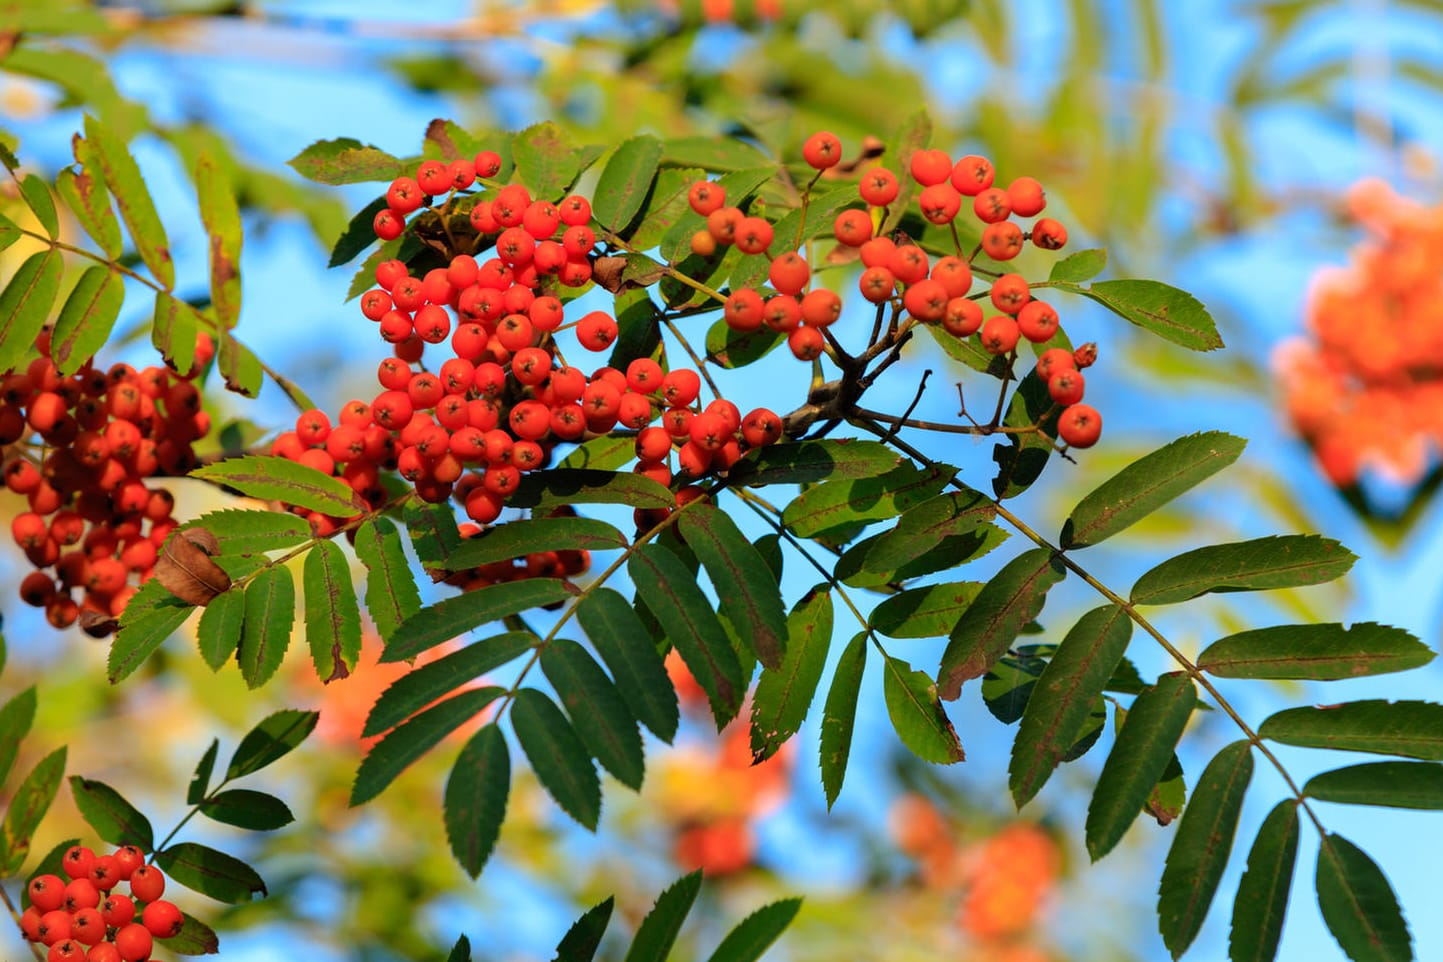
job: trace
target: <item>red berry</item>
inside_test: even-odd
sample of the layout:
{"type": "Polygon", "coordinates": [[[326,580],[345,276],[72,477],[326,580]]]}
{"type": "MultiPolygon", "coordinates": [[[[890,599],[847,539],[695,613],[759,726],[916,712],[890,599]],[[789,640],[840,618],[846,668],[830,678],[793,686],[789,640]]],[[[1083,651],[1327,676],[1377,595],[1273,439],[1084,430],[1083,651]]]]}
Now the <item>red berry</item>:
{"type": "Polygon", "coordinates": [[[1006,354],[1015,348],[1020,337],[1020,332],[1015,319],[1007,315],[997,315],[987,320],[983,325],[981,331],[981,343],[984,350],[995,355],[1006,354]]]}
{"type": "Polygon", "coordinates": [[[742,421],[740,429],[743,439],[752,447],[758,447],[773,443],[781,438],[783,426],[780,416],[765,408],[759,408],[750,412],[742,421]]]}
{"type": "Polygon", "coordinates": [[[1080,401],[1084,395],[1085,385],[1085,380],[1082,374],[1075,370],[1064,369],[1054,373],[1047,383],[1048,391],[1054,402],[1063,405],[1073,405],[1080,401]]]}
{"type": "Polygon", "coordinates": [[[1088,404],[1073,404],[1063,411],[1058,423],[1058,435],[1069,447],[1086,448],[1094,445],[1100,436],[1102,425],[1100,414],[1088,404]]]}
{"type": "Polygon", "coordinates": [[[1033,224],[1031,235],[1032,241],[1037,247],[1047,250],[1057,250],[1065,246],[1068,236],[1065,227],[1059,222],[1050,218],[1041,218],[1033,224]]]}
{"type": "Polygon", "coordinates": [[[1030,299],[1030,289],[1028,283],[1020,274],[1009,273],[1003,275],[993,282],[990,292],[992,302],[999,310],[1016,315],[1030,299]]]}
{"type": "Polygon", "coordinates": [[[788,336],[788,345],[792,352],[798,359],[806,361],[816,359],[824,353],[825,340],[819,329],[814,327],[804,326],[796,329],[788,336]]]}
{"type": "Polygon", "coordinates": [[[114,935],[113,942],[123,962],[144,962],[150,955],[153,945],[153,936],[141,923],[131,923],[120,928],[114,935]]]}
{"type": "Polygon", "coordinates": [[[1043,343],[1051,339],[1058,331],[1059,321],[1056,311],[1047,303],[1035,299],[1025,304],[1017,316],[1019,327],[1023,336],[1033,343],[1043,343]]]}
{"type": "Polygon", "coordinates": [[[742,288],[731,293],[724,304],[723,313],[724,320],[730,329],[745,332],[757,330],[762,325],[764,305],[760,294],[752,288],[742,288]]]}
{"type": "Polygon", "coordinates": [[[705,217],[720,209],[725,205],[726,197],[724,188],[719,184],[709,181],[696,181],[691,187],[688,194],[688,201],[693,211],[699,215],[705,217]]]}
{"type": "Polygon", "coordinates": [[[578,338],[583,348],[595,352],[603,351],[614,342],[618,334],[618,328],[615,320],[602,311],[593,311],[579,321],[576,329],[578,338]]]}
{"type": "Polygon", "coordinates": [[[498,174],[502,165],[502,160],[496,152],[488,150],[483,150],[474,157],[474,164],[475,176],[483,178],[491,178],[498,174]]]}
{"type": "Polygon", "coordinates": [[[147,904],[142,914],[142,922],[146,929],[156,938],[169,938],[179,934],[183,926],[183,917],[178,907],[169,901],[158,900],[147,904]]]}
{"type": "Polygon", "coordinates": [[[919,207],[924,218],[934,224],[943,225],[951,222],[961,209],[962,195],[953,187],[944,181],[924,188],[919,195],[919,207]]]}
{"type": "Polygon", "coordinates": [[[872,223],[870,217],[865,211],[854,209],[841,212],[834,221],[834,235],[838,242],[850,247],[858,247],[872,237],[872,223]]]}
{"type": "Polygon", "coordinates": [[[842,157],[842,148],[839,139],[831,132],[817,132],[806,140],[802,149],[803,158],[808,165],[818,170],[828,169],[838,164],[842,157]]]}
{"type": "Polygon", "coordinates": [[[142,902],[150,902],[160,898],[164,892],[166,882],[165,877],[161,870],[154,865],[143,864],[133,871],[129,880],[131,895],[142,902]]]}
{"type": "Polygon", "coordinates": [[[950,175],[953,165],[951,159],[946,152],[938,149],[923,149],[913,153],[910,160],[909,169],[913,179],[923,186],[930,186],[940,184],[946,181],[950,175]]]}
{"type": "Polygon", "coordinates": [[[27,888],[31,905],[37,908],[43,913],[59,909],[65,898],[64,891],[66,883],[58,876],[51,874],[44,874],[31,879],[27,888]]]}
{"type": "Polygon", "coordinates": [[[102,918],[108,926],[120,927],[132,921],[136,913],[135,903],[130,896],[111,892],[102,902],[99,907],[102,918]]]}
{"type": "Polygon", "coordinates": [[[883,207],[891,203],[898,196],[899,186],[896,175],[885,167],[874,167],[864,173],[859,183],[859,196],[872,207],[883,207]]]}
{"type": "Polygon", "coordinates": [[[974,333],[982,326],[984,313],[979,303],[964,297],[954,297],[948,301],[946,310],[941,319],[944,330],[956,337],[967,337],[974,333]]]}
{"type": "Polygon", "coordinates": [[[1020,228],[1013,222],[1005,220],[987,225],[981,235],[981,248],[991,258],[998,261],[1009,261],[1021,252],[1023,241],[1023,234],[1020,228]]]}
{"type": "Polygon", "coordinates": [[[960,159],[953,168],[950,175],[950,182],[963,195],[974,196],[991,187],[995,178],[995,171],[990,161],[978,155],[967,155],[960,159]]]}
{"type": "Polygon", "coordinates": [[[1008,186],[1006,191],[1013,213],[1025,217],[1034,216],[1042,211],[1046,204],[1045,194],[1040,183],[1032,177],[1023,176],[1015,179],[1008,186]]]}
{"type": "Polygon", "coordinates": [[[818,288],[807,293],[801,300],[800,311],[803,323],[816,327],[825,327],[835,322],[840,316],[842,305],[839,294],[827,288],[818,288]]]}
{"type": "Polygon", "coordinates": [[[763,254],[773,242],[774,231],[770,222],[760,217],[745,217],[740,221],[735,230],[734,241],[738,249],[747,254],[763,254]]]}
{"type": "Polygon", "coordinates": [[[942,319],[948,308],[949,298],[946,288],[939,282],[931,279],[924,279],[910,286],[905,293],[903,299],[904,306],[910,314],[925,323],[931,323],[942,319]]]}
{"type": "MultiPolygon", "coordinates": [[[[84,878],[88,876],[90,868],[95,858],[95,853],[88,847],[77,845],[67,849],[62,858],[62,869],[65,875],[72,879],[84,878]]],[[[26,515],[17,516],[17,522],[26,515]]]]}

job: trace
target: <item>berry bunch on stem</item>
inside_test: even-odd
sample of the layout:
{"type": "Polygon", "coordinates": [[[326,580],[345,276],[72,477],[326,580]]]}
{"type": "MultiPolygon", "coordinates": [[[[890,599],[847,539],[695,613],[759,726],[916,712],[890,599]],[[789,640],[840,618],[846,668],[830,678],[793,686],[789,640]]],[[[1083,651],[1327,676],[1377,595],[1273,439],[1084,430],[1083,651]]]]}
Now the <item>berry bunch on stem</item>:
{"type": "Polygon", "coordinates": [[[87,846],[75,845],[64,853],[61,867],[66,879],[54,874],[38,874],[27,883],[26,896],[29,904],[20,917],[20,927],[26,939],[47,947],[46,962],[145,962],[150,959],[155,939],[171,939],[181,933],[185,920],[178,906],[162,898],[167,880],[160,869],[145,861],[145,853],[135,845],[125,845],[107,854],[98,854],[87,846]]]}

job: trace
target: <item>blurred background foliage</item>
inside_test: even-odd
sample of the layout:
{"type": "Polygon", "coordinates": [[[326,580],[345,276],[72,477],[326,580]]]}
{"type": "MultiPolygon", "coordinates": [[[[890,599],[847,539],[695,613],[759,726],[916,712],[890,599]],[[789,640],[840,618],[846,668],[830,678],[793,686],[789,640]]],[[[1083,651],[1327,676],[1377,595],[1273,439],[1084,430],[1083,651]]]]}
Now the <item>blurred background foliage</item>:
{"type": "MultiPolygon", "coordinates": [[[[1078,305],[1073,339],[1101,342],[1108,442],[1022,499],[1022,513],[1047,525],[1061,520],[1077,494],[1160,442],[1198,428],[1227,427],[1254,438],[1248,456],[1199,495],[1171,505],[1123,548],[1096,548],[1100,572],[1121,578],[1178,549],[1270,531],[1320,531],[1341,538],[1366,558],[1344,587],[1278,593],[1259,603],[1218,595],[1163,623],[1186,650],[1214,636],[1275,618],[1380,617],[1414,629],[1437,647],[1437,582],[1415,573],[1436,560],[1435,483],[1363,477],[1361,485],[1339,494],[1313,467],[1306,448],[1287,432],[1274,390],[1270,354],[1276,342],[1299,328],[1308,276],[1322,263],[1341,263],[1357,235],[1342,214],[1342,187],[1363,175],[1381,175],[1405,195],[1434,202],[1440,195],[1443,4],[1407,0],[462,0],[421,6],[377,2],[0,2],[0,112],[7,140],[31,164],[51,172],[69,162],[68,133],[90,112],[140,137],[138,148],[154,190],[184,200],[195,156],[206,150],[232,170],[247,226],[247,299],[244,323],[265,344],[267,320],[342,324],[345,277],[321,275],[327,252],[366,193],[305,185],[281,163],[318,137],[350,136],[414,154],[431,116],[447,116],[481,137],[555,119],[580,142],[607,145],[640,130],[745,137],[776,157],[796,159],[803,137],[830,128],[853,151],[925,106],[934,127],[932,142],[956,155],[975,151],[1046,186],[1072,248],[1104,246],[1111,276],[1156,277],[1197,294],[1218,320],[1229,350],[1193,356],[1103,320],[1078,305]]],[[[176,816],[191,767],[213,737],[234,737],[276,704],[321,707],[323,727],[305,750],[276,765],[269,789],[287,799],[299,822],[274,836],[224,841],[262,869],[272,898],[214,915],[227,958],[437,959],[460,931],[470,934],[479,959],[543,958],[568,921],[614,891],[622,916],[634,926],[658,890],[683,869],[704,865],[713,876],[679,956],[701,957],[725,931],[728,920],[795,891],[808,897],[800,917],[773,955],[779,959],[992,960],[993,962],[1160,958],[1151,901],[1166,830],[1137,830],[1105,866],[1089,870],[1076,835],[1094,764],[1064,768],[1052,786],[1019,817],[1001,790],[1009,734],[975,704],[958,709],[970,764],[939,773],[897,746],[873,699],[838,810],[826,816],[812,762],[814,729],[766,772],[738,761],[734,732],[717,738],[694,719],[676,748],[655,750],[655,767],[639,797],[609,790],[601,835],[583,837],[522,773],[499,849],[480,885],[468,885],[447,854],[436,812],[447,752],[436,752],[378,799],[358,810],[345,805],[363,748],[359,721],[390,676],[366,663],[351,678],[323,689],[299,661],[292,681],[251,693],[232,669],[212,676],[192,654],[173,646],[138,677],[113,690],[104,683],[103,650],[75,633],[56,637],[7,593],[7,693],[40,681],[42,713],[26,750],[38,755],[69,741],[70,769],[120,786],[161,825],[176,816]]],[[[304,350],[335,334],[302,334],[288,345],[284,322],[265,357],[326,404],[364,382],[304,350]]],[[[1396,876],[1423,958],[1443,933],[1418,911],[1431,896],[1396,876]]],[[[221,406],[262,426],[284,424],[279,403],[221,406]]],[[[1212,918],[1196,957],[1220,957],[1226,918],[1212,918]]],[[[51,816],[47,841],[82,833],[70,809],[51,816]]],[[[1310,926],[1295,910],[1281,954],[1308,945],[1310,926]]],[[[179,517],[215,506],[181,484],[179,517]]],[[[935,391],[918,418],[955,418],[935,391]]],[[[1223,724],[1198,739],[1214,748],[1232,736],[1223,724]]],[[[28,253],[21,244],[0,255],[1,273],[28,253]]],[[[15,197],[0,197],[0,210],[21,219],[15,197]]],[[[5,953],[21,952],[15,932],[0,936],[5,953]]]]}

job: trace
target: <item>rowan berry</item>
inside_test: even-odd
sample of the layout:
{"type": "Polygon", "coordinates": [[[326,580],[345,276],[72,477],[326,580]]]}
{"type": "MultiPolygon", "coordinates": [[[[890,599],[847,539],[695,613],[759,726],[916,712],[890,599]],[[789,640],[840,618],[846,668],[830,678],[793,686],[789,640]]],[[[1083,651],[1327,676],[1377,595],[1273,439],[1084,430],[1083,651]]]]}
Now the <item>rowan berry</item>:
{"type": "Polygon", "coordinates": [[[75,845],[66,850],[62,858],[62,870],[66,876],[73,880],[87,877],[95,858],[94,850],[82,845],[75,845]]]}
{"type": "Polygon", "coordinates": [[[486,178],[494,177],[500,172],[502,165],[502,159],[495,151],[484,150],[477,153],[474,159],[474,169],[477,177],[486,178]]]}
{"type": "Polygon", "coordinates": [[[511,184],[499,189],[493,203],[492,212],[499,225],[505,228],[519,227],[524,217],[526,209],[531,205],[532,199],[526,188],[519,184],[511,184]]]}
{"type": "Polygon", "coordinates": [[[1064,409],[1058,423],[1058,433],[1060,438],[1071,447],[1086,448],[1094,445],[1100,436],[1102,425],[1100,414],[1088,404],[1074,404],[1064,409]]]}
{"type": "Polygon", "coordinates": [[[741,210],[733,206],[723,206],[707,215],[707,230],[718,244],[727,245],[734,243],[736,232],[745,216],[741,210]]]}
{"type": "Polygon", "coordinates": [[[73,918],[70,912],[64,909],[58,909],[42,913],[37,929],[38,941],[46,945],[50,946],[69,938],[73,922],[73,918]]]}
{"type": "Polygon", "coordinates": [[[726,199],[725,189],[721,185],[714,182],[704,180],[693,183],[688,192],[688,201],[691,208],[696,214],[705,217],[720,209],[725,205],[726,199]]]}
{"type": "Polygon", "coordinates": [[[914,152],[910,158],[909,169],[913,179],[923,186],[939,185],[948,179],[953,166],[951,159],[946,152],[939,149],[922,149],[914,152]]]}
{"type": "Polygon", "coordinates": [[[635,448],[638,458],[644,461],[660,462],[670,453],[672,445],[671,437],[663,427],[650,426],[643,429],[638,433],[635,443],[635,448]]]}
{"type": "Polygon", "coordinates": [[[906,285],[911,285],[927,277],[929,270],[929,263],[927,255],[920,247],[910,244],[896,247],[887,265],[897,280],[906,285]]]}
{"type": "Polygon", "coordinates": [[[1020,331],[1025,338],[1033,343],[1043,343],[1051,339],[1057,332],[1059,325],[1059,318],[1054,308],[1042,301],[1032,300],[1023,306],[1017,316],[1020,331]]]}
{"type": "Polygon", "coordinates": [[[28,884],[27,891],[31,905],[37,908],[43,913],[60,908],[65,898],[65,882],[53,873],[35,876],[28,884]]]}
{"type": "Polygon", "coordinates": [[[947,290],[940,282],[929,279],[923,279],[909,286],[903,297],[903,305],[910,314],[926,324],[941,320],[947,310],[949,299],[947,290]]]}
{"type": "Polygon", "coordinates": [[[622,394],[617,406],[617,422],[624,427],[638,430],[650,423],[653,414],[651,402],[646,396],[632,392],[622,394]]]}
{"type": "MultiPolygon", "coordinates": [[[[670,486],[672,479],[672,473],[667,461],[662,458],[656,459],[640,459],[633,468],[633,473],[646,477],[664,486],[670,486]]],[[[668,451],[671,445],[668,439],[668,451]]]]}
{"type": "Polygon", "coordinates": [[[1032,225],[1031,238],[1036,247],[1047,250],[1057,250],[1065,246],[1068,237],[1066,229],[1060,222],[1050,218],[1041,218],[1032,225]]]}
{"type": "Polygon", "coordinates": [[[972,270],[967,261],[955,256],[944,256],[930,270],[930,278],[941,283],[950,297],[964,296],[969,292],[972,281],[972,270]]]}
{"type": "Polygon", "coordinates": [[[783,426],[781,418],[767,408],[758,408],[748,413],[741,423],[740,430],[743,438],[750,447],[760,447],[776,442],[782,435],[783,426]]]}
{"type": "Polygon", "coordinates": [[[745,332],[757,330],[762,325],[764,314],[764,305],[761,295],[755,290],[748,287],[733,291],[728,297],[723,308],[723,317],[727,326],[736,331],[745,332]]]}
{"type": "Polygon", "coordinates": [[[616,339],[618,332],[616,321],[602,311],[593,311],[582,318],[577,324],[577,336],[583,348],[595,352],[605,350],[616,339]]]}
{"type": "Polygon", "coordinates": [[[69,938],[51,945],[46,957],[47,962],[84,962],[86,955],[86,951],[82,943],[75,939],[69,938]]]}
{"type": "Polygon", "coordinates": [[[113,942],[123,962],[143,962],[148,959],[153,947],[153,937],[143,924],[133,922],[118,929],[113,938],[113,942]]]}
{"type": "Polygon", "coordinates": [[[858,185],[859,194],[865,202],[874,207],[885,207],[895,199],[899,192],[899,185],[896,175],[885,167],[874,167],[864,173],[858,185]]]}
{"type": "Polygon", "coordinates": [[[719,247],[716,240],[708,230],[699,230],[692,235],[689,246],[692,253],[702,257],[711,257],[719,247]]]}
{"type": "Polygon", "coordinates": [[[1074,405],[1084,397],[1085,380],[1082,374],[1075,370],[1064,369],[1054,373],[1047,383],[1049,393],[1054,402],[1063,405],[1074,405]]]}
{"type": "Polygon", "coordinates": [[[939,225],[950,223],[961,209],[962,195],[948,183],[944,181],[924,188],[919,195],[919,207],[924,218],[931,223],[939,225]]]}
{"type": "Polygon", "coordinates": [[[561,245],[569,261],[584,258],[592,251],[596,242],[595,233],[591,228],[584,224],[572,225],[563,233],[561,245]]]}
{"type": "Polygon", "coordinates": [[[1015,348],[1021,335],[1015,319],[1007,315],[997,315],[984,322],[981,329],[981,343],[984,350],[995,355],[1006,354],[1015,348]]]}
{"type": "Polygon", "coordinates": [[[817,288],[807,293],[800,302],[800,310],[802,321],[806,324],[816,327],[824,327],[834,323],[839,317],[843,306],[838,293],[827,288],[817,288]]]}
{"type": "Polygon", "coordinates": [[[476,176],[474,161],[463,159],[456,159],[446,166],[450,190],[464,190],[470,187],[475,182],[476,176]]]}
{"type": "Polygon", "coordinates": [[[38,943],[41,939],[40,933],[42,913],[40,909],[32,905],[22,913],[19,924],[23,936],[30,941],[38,943]]]}
{"type": "Polygon", "coordinates": [[[441,161],[433,159],[429,159],[421,162],[418,168],[415,180],[422,191],[428,195],[434,195],[446,193],[451,189],[451,178],[447,165],[441,161]]]}
{"type": "Polygon", "coordinates": [[[842,212],[836,217],[833,227],[834,235],[838,242],[849,247],[858,247],[872,237],[872,226],[871,217],[864,210],[850,209],[842,212]]]}
{"type": "Polygon", "coordinates": [[[683,407],[672,407],[664,411],[661,418],[661,425],[671,437],[680,439],[689,437],[690,423],[695,415],[690,409],[683,407]]]}
{"type": "Polygon", "coordinates": [[[745,254],[764,254],[773,242],[774,230],[770,222],[760,217],[745,217],[738,223],[734,233],[734,244],[745,254]]]}
{"type": "Polygon", "coordinates": [[[1008,185],[1006,192],[1013,213],[1023,217],[1031,217],[1041,212],[1046,204],[1045,194],[1040,183],[1032,177],[1023,176],[1015,179],[1008,185]]]}
{"type": "Polygon", "coordinates": [[[698,372],[685,368],[677,368],[667,373],[661,384],[661,396],[668,405],[683,406],[691,404],[697,397],[700,391],[701,381],[698,372]]]}
{"type": "Polygon", "coordinates": [[[401,176],[392,181],[385,195],[388,207],[402,217],[413,212],[421,207],[424,201],[424,192],[416,180],[406,176],[401,176]]]}
{"type": "Polygon", "coordinates": [[[116,893],[109,893],[99,906],[103,921],[109,926],[118,928],[132,921],[136,913],[134,900],[128,895],[116,893]]]}
{"type": "Polygon", "coordinates": [[[723,418],[728,434],[734,434],[740,427],[742,418],[741,413],[736,404],[723,398],[718,398],[709,403],[703,410],[708,413],[715,414],[723,418]]]}
{"type": "Polygon", "coordinates": [[[1009,273],[1003,275],[994,281],[990,289],[990,298],[996,309],[1016,315],[1030,299],[1030,288],[1025,278],[1021,274],[1009,273]]]}
{"type": "Polygon", "coordinates": [[[975,196],[991,187],[995,179],[995,170],[989,159],[976,155],[967,155],[958,160],[950,174],[950,183],[964,196],[975,196]]]}
{"type": "Polygon", "coordinates": [[[106,933],[106,924],[97,908],[85,908],[73,913],[71,935],[72,939],[85,945],[94,945],[104,940],[106,933]]]}
{"type": "Polygon", "coordinates": [[[713,451],[699,445],[694,442],[688,441],[679,448],[677,455],[677,460],[680,473],[693,477],[698,477],[706,473],[711,466],[713,458],[713,451]]]}
{"type": "Polygon", "coordinates": [[[859,288],[863,298],[872,303],[882,303],[890,299],[895,292],[896,282],[895,276],[886,266],[868,267],[859,277],[859,288]]]}
{"type": "Polygon", "coordinates": [[[122,957],[113,942],[107,942],[103,941],[92,947],[86,955],[86,962],[123,962],[122,957]]]}
{"type": "Polygon", "coordinates": [[[468,221],[478,234],[485,235],[495,234],[500,231],[501,227],[494,214],[494,201],[485,199],[477,201],[468,213],[468,221]]]}
{"type": "Polygon", "coordinates": [[[819,328],[804,326],[796,329],[788,337],[788,347],[798,359],[806,361],[813,360],[824,354],[825,340],[819,328]]]}
{"type": "Polygon", "coordinates": [[[832,132],[816,132],[805,141],[802,150],[803,158],[808,165],[817,170],[823,170],[836,166],[842,158],[842,147],[839,139],[832,132]]]}
{"type": "Polygon", "coordinates": [[[975,215],[985,223],[991,224],[1004,221],[1011,215],[1011,207],[1007,192],[999,188],[993,187],[980,192],[974,197],[973,208],[975,215]]]}
{"type": "Polygon", "coordinates": [[[1020,228],[1013,222],[1005,220],[990,224],[982,231],[980,242],[983,252],[993,259],[999,261],[1011,260],[1022,250],[1023,234],[1020,228]]]}
{"type": "Polygon", "coordinates": [[[590,221],[592,213],[592,207],[587,199],[579,195],[569,195],[557,205],[561,222],[569,227],[586,225],[590,221]]]}
{"type": "Polygon", "coordinates": [[[556,206],[546,201],[538,200],[528,205],[523,215],[521,225],[528,234],[538,241],[548,239],[554,235],[561,223],[560,212],[556,206]]]}

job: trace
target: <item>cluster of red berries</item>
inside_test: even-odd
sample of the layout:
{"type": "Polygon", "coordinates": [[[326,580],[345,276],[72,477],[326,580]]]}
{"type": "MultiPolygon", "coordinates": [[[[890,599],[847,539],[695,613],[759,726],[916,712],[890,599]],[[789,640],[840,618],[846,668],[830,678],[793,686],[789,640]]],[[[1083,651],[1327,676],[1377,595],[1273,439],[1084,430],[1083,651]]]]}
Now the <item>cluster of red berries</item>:
{"type": "Polygon", "coordinates": [[[197,464],[191,443],[207,434],[211,423],[193,379],[213,354],[213,341],[201,334],[193,374],[180,378],[161,366],[137,370],[124,363],[102,370],[89,361],[73,375],[63,378],[49,357],[49,334],[42,334],[37,344],[42,354],[23,370],[0,375],[0,448],[4,448],[4,482],[10,491],[25,496],[29,508],[12,519],[12,536],[36,570],[22,580],[19,592],[25,603],[45,609],[47,620],[58,629],[72,625],[84,610],[96,613],[86,628],[98,635],[108,634],[138,584],[149,578],[161,546],[175,526],[170,492],[146,485],[146,478],[184,475],[197,464]]]}
{"type": "Polygon", "coordinates": [[[54,874],[36,875],[27,885],[28,906],[19,923],[26,939],[48,946],[47,962],[144,962],[150,958],[154,940],[178,936],[185,923],[177,905],[161,898],[167,881],[159,868],[145,862],[145,853],[135,845],[122,846],[110,854],[98,855],[90,848],[77,845],[64,852],[61,869],[69,881],[54,874]],[[115,890],[122,882],[128,885],[129,895],[115,890]]]}

